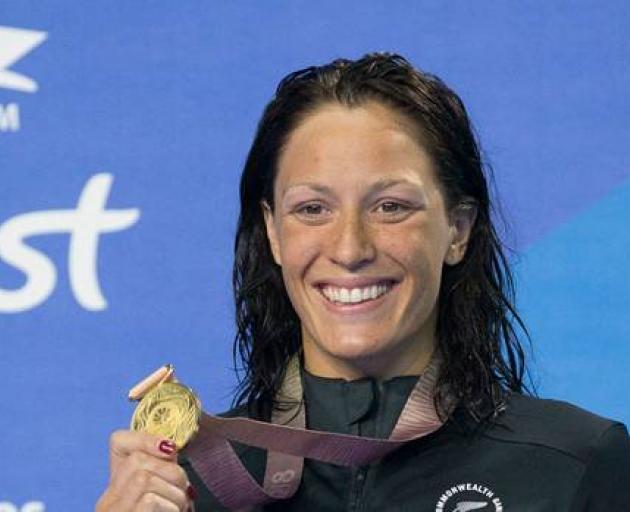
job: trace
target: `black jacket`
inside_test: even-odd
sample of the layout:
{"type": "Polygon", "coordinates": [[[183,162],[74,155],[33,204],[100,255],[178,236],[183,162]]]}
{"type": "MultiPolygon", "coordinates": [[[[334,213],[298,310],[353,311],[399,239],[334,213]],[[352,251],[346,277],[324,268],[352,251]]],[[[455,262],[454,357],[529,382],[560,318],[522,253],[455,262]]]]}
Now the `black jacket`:
{"type": "MultiPolygon", "coordinates": [[[[463,512],[470,510],[498,512],[630,511],[630,442],[624,425],[594,415],[567,403],[532,398],[514,394],[508,399],[505,411],[479,429],[463,410],[457,410],[441,429],[426,437],[412,442],[369,466],[351,469],[306,459],[301,485],[293,498],[254,509],[260,511],[330,512],[335,511],[408,511],[463,512]]],[[[303,378],[308,427],[312,429],[383,438],[389,435],[417,377],[398,377],[382,383],[369,378],[350,382],[320,378],[305,374],[303,378]]],[[[266,456],[262,450],[241,445],[234,446],[245,465],[260,483],[263,479],[266,456]]],[[[185,461],[181,460],[199,494],[196,511],[222,510],[185,461]]],[[[243,409],[230,411],[229,416],[243,415],[243,409]]]]}

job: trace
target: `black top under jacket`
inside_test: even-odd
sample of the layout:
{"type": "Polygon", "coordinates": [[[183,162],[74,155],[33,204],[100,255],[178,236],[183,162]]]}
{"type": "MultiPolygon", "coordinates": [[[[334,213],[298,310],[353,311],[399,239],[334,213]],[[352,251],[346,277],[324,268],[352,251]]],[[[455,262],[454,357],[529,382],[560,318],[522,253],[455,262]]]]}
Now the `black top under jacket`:
{"type": "MultiPolygon", "coordinates": [[[[404,511],[451,512],[566,512],[630,511],[630,440],[623,424],[604,419],[566,403],[513,394],[508,398],[505,410],[495,419],[476,429],[473,422],[463,410],[456,410],[449,421],[433,434],[409,443],[370,465],[352,469],[306,459],[300,488],[291,499],[256,508],[255,511],[348,512],[404,511]]],[[[326,379],[303,373],[303,377],[308,429],[382,438],[389,436],[417,377],[398,377],[382,382],[367,378],[350,382],[338,379],[326,379]]],[[[227,510],[217,503],[185,460],[180,460],[197,492],[196,512],[227,510]]],[[[235,449],[248,469],[260,484],[263,478],[266,458],[263,450],[235,444],[235,449]]],[[[244,409],[229,411],[226,416],[242,416],[244,409]]]]}

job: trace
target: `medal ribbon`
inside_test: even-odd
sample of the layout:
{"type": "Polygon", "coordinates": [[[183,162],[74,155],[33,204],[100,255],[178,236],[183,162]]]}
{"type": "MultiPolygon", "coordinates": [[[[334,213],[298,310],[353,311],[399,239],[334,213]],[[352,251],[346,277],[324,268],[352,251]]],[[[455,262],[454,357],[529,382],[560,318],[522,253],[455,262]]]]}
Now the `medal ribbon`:
{"type": "Polygon", "coordinates": [[[290,360],[278,398],[294,405],[285,410],[272,412],[271,423],[245,418],[224,418],[202,413],[198,433],[183,451],[198,475],[219,502],[231,511],[292,497],[299,486],[305,458],[345,466],[362,466],[382,457],[408,442],[425,436],[439,429],[443,423],[434,407],[434,391],[439,369],[438,359],[434,357],[418,380],[409,396],[389,439],[377,439],[344,434],[306,430],[303,395],[298,357],[290,360]],[[263,486],[259,485],[243,465],[228,441],[233,441],[268,450],[263,486]]]}

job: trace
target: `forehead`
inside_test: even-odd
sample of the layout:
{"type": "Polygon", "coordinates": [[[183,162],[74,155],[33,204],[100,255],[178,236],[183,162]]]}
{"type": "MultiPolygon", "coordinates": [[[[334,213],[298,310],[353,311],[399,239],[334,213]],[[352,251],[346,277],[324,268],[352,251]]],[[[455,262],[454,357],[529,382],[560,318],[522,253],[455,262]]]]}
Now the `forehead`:
{"type": "Polygon", "coordinates": [[[433,181],[433,166],[428,153],[420,143],[418,131],[406,117],[379,103],[374,102],[352,108],[337,104],[324,105],[306,117],[289,136],[278,162],[278,174],[276,178],[276,187],[284,188],[297,181],[339,180],[345,176],[367,181],[402,178],[420,181],[424,183],[433,181]]]}

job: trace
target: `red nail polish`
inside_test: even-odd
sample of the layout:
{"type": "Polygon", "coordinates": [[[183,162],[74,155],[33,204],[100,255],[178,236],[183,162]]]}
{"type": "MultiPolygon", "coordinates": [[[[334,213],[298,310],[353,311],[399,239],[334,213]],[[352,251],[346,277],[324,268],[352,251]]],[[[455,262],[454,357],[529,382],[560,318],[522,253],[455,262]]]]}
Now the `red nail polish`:
{"type": "Polygon", "coordinates": [[[176,450],[176,446],[172,441],[164,440],[162,441],[161,441],[158,447],[160,451],[164,453],[169,455],[175,452],[176,450]]]}
{"type": "Polygon", "coordinates": [[[189,485],[187,489],[187,495],[191,500],[195,501],[197,498],[197,492],[195,488],[191,485],[189,485]]]}

